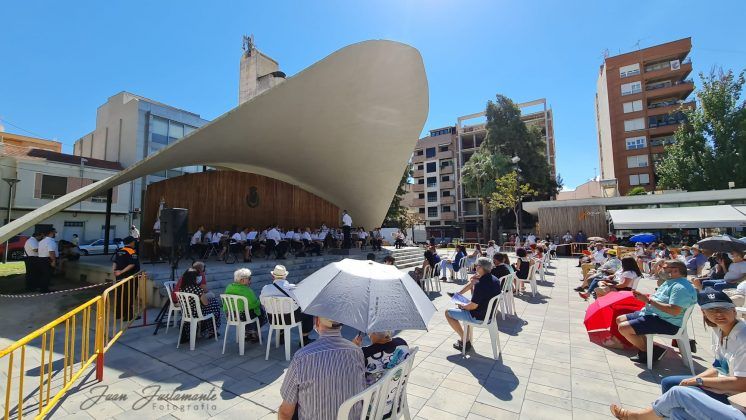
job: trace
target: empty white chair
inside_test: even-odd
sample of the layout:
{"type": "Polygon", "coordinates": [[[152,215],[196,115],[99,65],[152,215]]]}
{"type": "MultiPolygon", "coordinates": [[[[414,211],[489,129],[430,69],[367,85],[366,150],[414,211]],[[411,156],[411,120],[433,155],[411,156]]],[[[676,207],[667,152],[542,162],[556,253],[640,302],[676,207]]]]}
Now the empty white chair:
{"type": "Polygon", "coordinates": [[[422,282],[424,291],[427,292],[436,291],[434,290],[440,291],[440,287],[439,280],[435,274],[433,268],[426,264],[425,270],[424,268],[422,282]]]}
{"type": "Polygon", "coordinates": [[[646,334],[647,354],[647,368],[652,370],[654,337],[657,336],[664,339],[675,339],[678,343],[678,347],[682,357],[688,365],[693,375],[695,374],[692,355],[687,330],[688,322],[692,314],[694,309],[697,305],[695,304],[686,309],[682,321],[682,325],[677,333],[673,335],[655,334],[646,334]]]}
{"type": "Polygon", "coordinates": [[[515,311],[513,297],[513,290],[514,274],[510,274],[505,276],[504,276],[499,279],[502,285],[500,303],[500,309],[501,315],[503,320],[505,320],[505,314],[507,313],[515,316],[515,311]]]}
{"type": "Polygon", "coordinates": [[[463,281],[467,281],[468,279],[468,259],[467,257],[463,257],[460,261],[458,269],[458,279],[462,280],[463,281]]]}
{"type": "Polygon", "coordinates": [[[405,361],[393,368],[389,369],[383,377],[360,393],[347,399],[340,407],[338,411],[337,420],[348,420],[355,406],[362,404],[359,420],[381,420],[386,416],[391,419],[397,419],[403,416],[407,420],[411,418],[409,411],[406,391],[408,380],[418,348],[414,347],[405,361]],[[390,416],[387,409],[389,399],[392,403],[390,416]]]}
{"type": "Polygon", "coordinates": [[[497,322],[497,310],[502,293],[494,297],[488,303],[486,314],[484,320],[479,323],[463,322],[462,355],[465,355],[467,342],[472,335],[472,328],[486,328],[489,332],[492,345],[494,359],[497,360],[501,352],[499,337],[499,332],[497,322]]]}
{"type": "Polygon", "coordinates": [[[247,298],[242,296],[227,294],[221,294],[220,297],[224,307],[226,316],[226,325],[224,334],[223,353],[224,355],[228,334],[229,326],[235,326],[236,330],[236,339],[239,345],[239,354],[244,356],[245,332],[245,326],[249,324],[255,323],[256,325],[260,345],[262,344],[261,331],[261,325],[258,317],[252,318],[247,298]],[[239,311],[239,302],[243,303],[243,309],[239,311]],[[242,313],[244,316],[244,320],[241,320],[242,313]]]}
{"type": "Polygon", "coordinates": [[[176,292],[182,314],[179,332],[179,336],[177,340],[177,348],[179,348],[181,338],[181,334],[185,323],[189,323],[190,333],[190,350],[194,350],[195,346],[198,323],[209,319],[212,320],[215,341],[218,341],[217,334],[216,322],[212,313],[208,313],[207,315],[203,315],[201,308],[200,298],[196,294],[181,292],[176,292]]]}
{"type": "Polygon", "coordinates": [[[181,313],[181,309],[179,305],[173,301],[172,295],[176,282],[172,281],[167,281],[163,283],[168,297],[169,303],[169,307],[167,316],[166,331],[167,334],[171,321],[172,313],[174,316],[174,326],[176,321],[176,313],[181,313]]]}
{"type": "MultiPolygon", "coordinates": [[[[290,360],[290,343],[292,330],[297,327],[300,338],[301,348],[304,344],[302,329],[302,323],[300,319],[296,319],[295,314],[295,310],[299,308],[297,304],[292,298],[286,297],[262,297],[261,302],[266,311],[269,323],[269,328],[267,340],[267,347],[265,356],[265,360],[268,360],[273,331],[281,329],[284,333],[284,340],[286,360],[290,360]]],[[[275,336],[275,348],[279,347],[279,341],[280,335],[278,331],[275,336]]]]}
{"type": "Polygon", "coordinates": [[[530,266],[527,278],[526,279],[522,279],[516,276],[516,278],[520,285],[524,283],[530,283],[532,291],[532,296],[535,297],[537,290],[537,284],[535,276],[536,268],[536,262],[530,266]]]}
{"type": "Polygon", "coordinates": [[[544,259],[533,258],[535,269],[535,274],[541,281],[545,281],[545,266],[544,259]]]}

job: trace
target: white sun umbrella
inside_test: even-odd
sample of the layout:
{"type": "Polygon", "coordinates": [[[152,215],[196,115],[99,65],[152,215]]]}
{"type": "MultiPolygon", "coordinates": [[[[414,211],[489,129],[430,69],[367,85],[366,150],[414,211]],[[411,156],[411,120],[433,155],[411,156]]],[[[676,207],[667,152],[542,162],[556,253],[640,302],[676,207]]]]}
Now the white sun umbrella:
{"type": "Polygon", "coordinates": [[[377,332],[389,330],[418,329],[427,330],[427,324],[437,309],[412,278],[395,267],[370,261],[344,259],[321,268],[299,283],[292,293],[304,313],[327,318],[364,332],[377,332]]]}

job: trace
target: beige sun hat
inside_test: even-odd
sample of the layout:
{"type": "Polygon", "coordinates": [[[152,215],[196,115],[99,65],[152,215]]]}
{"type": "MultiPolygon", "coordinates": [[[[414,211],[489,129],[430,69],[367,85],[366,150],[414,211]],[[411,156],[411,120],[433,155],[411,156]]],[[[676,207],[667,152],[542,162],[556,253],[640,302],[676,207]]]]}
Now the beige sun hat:
{"type": "Polygon", "coordinates": [[[289,273],[284,265],[276,265],[271,273],[273,277],[278,278],[285,278],[287,277],[289,273]]]}

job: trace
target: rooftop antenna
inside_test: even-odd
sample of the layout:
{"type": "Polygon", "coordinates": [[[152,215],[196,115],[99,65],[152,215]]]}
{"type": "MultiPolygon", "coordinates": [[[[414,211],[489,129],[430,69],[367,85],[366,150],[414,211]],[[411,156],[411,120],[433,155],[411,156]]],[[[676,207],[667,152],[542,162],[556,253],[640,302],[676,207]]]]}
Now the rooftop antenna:
{"type": "Polygon", "coordinates": [[[243,34],[242,41],[242,48],[244,52],[247,56],[251,56],[251,52],[254,48],[255,49],[254,37],[253,33],[248,36],[243,34]]]}

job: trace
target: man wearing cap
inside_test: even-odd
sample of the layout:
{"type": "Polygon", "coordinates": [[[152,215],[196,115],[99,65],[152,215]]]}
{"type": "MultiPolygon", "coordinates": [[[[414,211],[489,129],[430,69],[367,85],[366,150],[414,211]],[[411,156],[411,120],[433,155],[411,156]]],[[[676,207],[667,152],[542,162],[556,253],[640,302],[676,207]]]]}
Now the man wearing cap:
{"type": "Polygon", "coordinates": [[[689,275],[698,275],[701,271],[702,268],[707,261],[707,257],[700,252],[699,246],[695,244],[691,248],[692,256],[686,261],[687,273],[689,275]]]}
{"type": "MultiPolygon", "coordinates": [[[[139,259],[137,254],[135,245],[136,241],[131,235],[123,239],[124,247],[117,251],[112,268],[116,281],[120,281],[137,273],[140,271],[139,259]]],[[[134,316],[136,299],[137,299],[139,287],[136,277],[128,288],[130,292],[128,297],[124,297],[129,301],[124,304],[125,308],[129,307],[131,310],[124,315],[126,320],[130,314],[134,316]]],[[[119,311],[116,311],[118,317],[119,311]]]]}
{"type": "MultiPolygon", "coordinates": [[[[273,282],[263,287],[260,293],[260,301],[264,302],[264,299],[268,297],[287,297],[295,300],[293,293],[295,285],[286,280],[289,273],[284,265],[276,265],[272,271],[273,282]]],[[[304,346],[314,341],[308,337],[313,328],[313,316],[302,313],[299,307],[295,310],[295,315],[296,323],[299,319],[302,323],[302,329],[304,341],[304,346]]],[[[290,324],[291,320],[290,314],[285,314],[285,322],[290,324]]],[[[284,338],[281,331],[280,339],[283,340],[284,338]]]]}
{"type": "MultiPolygon", "coordinates": [[[[636,290],[632,292],[635,298],[646,304],[642,310],[629,314],[619,316],[616,320],[620,332],[632,345],[638,349],[638,354],[630,359],[635,363],[646,363],[647,359],[645,334],[664,334],[669,335],[676,334],[682,325],[685,311],[697,302],[697,292],[686,277],[686,265],[677,260],[667,260],[662,265],[662,271],[659,275],[666,280],[658,288],[655,294],[649,296],[636,290]]],[[[653,351],[653,362],[660,360],[666,352],[667,348],[655,345],[653,351]]]]}
{"type": "Polygon", "coordinates": [[[45,234],[45,237],[39,242],[38,251],[39,255],[37,276],[38,274],[38,281],[37,286],[40,292],[44,293],[49,292],[49,287],[56,265],[58,254],[58,246],[55,239],[56,233],[56,229],[52,228],[45,234]]]}
{"type": "Polygon", "coordinates": [[[744,419],[744,414],[730,404],[727,397],[746,391],[746,324],[742,321],[738,320],[734,304],[726,294],[708,287],[696,297],[703,312],[706,324],[712,328],[715,336],[714,351],[715,360],[710,368],[693,377],[686,375],[664,377],[661,383],[662,395],[649,408],[639,411],[626,410],[613,403],[610,407],[612,414],[618,418],[701,418],[724,419],[744,419]]]}
{"type": "Polygon", "coordinates": [[[38,287],[39,277],[38,269],[39,265],[39,256],[38,252],[39,242],[44,236],[39,232],[34,232],[32,236],[28,238],[24,244],[24,250],[26,255],[24,261],[26,272],[25,281],[26,279],[26,291],[36,291],[38,287]]]}
{"type": "MultiPolygon", "coordinates": [[[[320,337],[314,343],[299,350],[295,353],[287,370],[280,391],[283,401],[278,410],[278,420],[289,420],[295,417],[299,419],[332,420],[337,419],[337,411],[344,401],[364,390],[366,386],[365,374],[366,370],[364,353],[359,346],[341,336],[342,324],[326,318],[316,317],[314,325],[320,337]]],[[[357,408],[354,418],[360,418],[360,408],[357,408]]]]}

